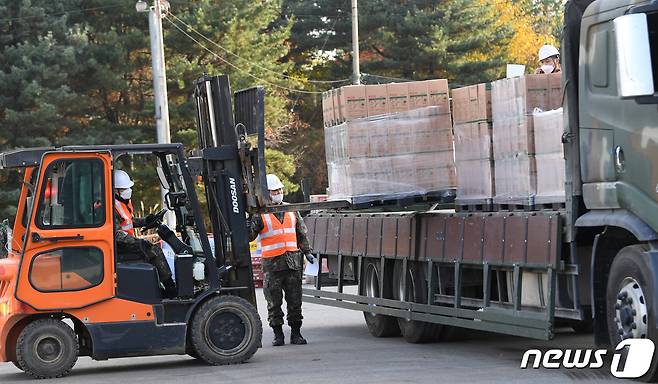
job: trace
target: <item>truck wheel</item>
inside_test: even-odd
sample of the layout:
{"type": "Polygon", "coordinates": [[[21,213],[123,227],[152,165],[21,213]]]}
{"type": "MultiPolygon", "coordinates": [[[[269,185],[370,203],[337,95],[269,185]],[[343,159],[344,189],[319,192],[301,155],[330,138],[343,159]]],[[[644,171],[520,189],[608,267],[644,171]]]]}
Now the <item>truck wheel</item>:
{"type": "MultiPolygon", "coordinates": [[[[653,293],[650,287],[655,287],[657,282],[653,280],[646,262],[648,256],[643,253],[649,250],[648,245],[632,245],[621,249],[613,261],[608,279],[606,297],[607,326],[612,348],[624,339],[631,338],[648,338],[654,341],[658,341],[655,325],[656,319],[655,308],[647,304],[653,302],[653,293]]],[[[658,377],[658,359],[654,356],[650,369],[640,380],[644,381],[655,381],[658,377]]]]}
{"type": "Polygon", "coordinates": [[[61,377],[67,375],[75,364],[77,360],[79,345],[75,334],[69,326],[60,320],[47,318],[34,321],[26,326],[20,334],[18,338],[16,347],[17,367],[33,378],[44,379],[61,377]]]}
{"type": "Polygon", "coordinates": [[[260,318],[255,308],[248,301],[236,296],[219,296],[210,299],[201,306],[194,316],[191,325],[191,339],[194,356],[209,364],[216,365],[238,364],[247,361],[256,351],[261,343],[262,333],[262,326],[260,318]]]}
{"type": "MultiPolygon", "coordinates": [[[[390,268],[386,269],[384,280],[384,292],[380,292],[379,285],[379,277],[381,273],[379,260],[366,259],[365,263],[362,293],[368,297],[373,298],[391,298],[392,279],[391,278],[393,274],[390,268]]],[[[399,335],[400,331],[395,317],[388,316],[369,312],[363,312],[366,324],[371,335],[375,337],[390,337],[399,335]]]]}
{"type": "MultiPolygon", "coordinates": [[[[427,284],[424,264],[413,262],[407,263],[407,270],[403,271],[403,264],[401,260],[397,260],[394,269],[394,298],[397,300],[427,304],[427,284]],[[402,286],[403,273],[406,273],[406,288],[402,286]]],[[[424,343],[438,340],[442,330],[442,325],[419,321],[408,320],[401,318],[397,318],[402,335],[408,343],[424,343]]]]}

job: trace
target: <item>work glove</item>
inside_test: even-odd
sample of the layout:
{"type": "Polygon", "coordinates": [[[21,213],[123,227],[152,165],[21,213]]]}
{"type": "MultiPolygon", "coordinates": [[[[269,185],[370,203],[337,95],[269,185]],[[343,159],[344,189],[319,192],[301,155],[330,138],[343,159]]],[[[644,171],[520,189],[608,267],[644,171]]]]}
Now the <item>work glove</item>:
{"type": "Polygon", "coordinates": [[[311,264],[313,264],[315,260],[315,258],[311,253],[307,253],[306,255],[305,253],[305,257],[307,261],[311,264]]]}
{"type": "Polygon", "coordinates": [[[148,229],[153,228],[154,228],[162,221],[166,211],[164,208],[163,210],[162,210],[155,214],[151,214],[147,215],[144,219],[145,221],[145,225],[144,227],[148,229]]]}

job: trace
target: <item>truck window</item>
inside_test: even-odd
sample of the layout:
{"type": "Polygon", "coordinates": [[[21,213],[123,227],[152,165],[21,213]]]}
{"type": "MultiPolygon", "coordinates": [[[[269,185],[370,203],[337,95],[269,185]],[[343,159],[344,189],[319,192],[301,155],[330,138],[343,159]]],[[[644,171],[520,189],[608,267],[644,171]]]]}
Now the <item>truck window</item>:
{"type": "Polygon", "coordinates": [[[101,283],[103,279],[103,254],[100,249],[93,247],[68,247],[48,251],[35,256],[31,264],[29,272],[29,280],[33,287],[39,291],[45,292],[52,291],[72,291],[90,288],[101,283]]]}
{"type": "Polygon", "coordinates": [[[658,90],[658,13],[652,13],[647,15],[647,19],[649,36],[650,49],[651,53],[652,65],[653,80],[654,84],[654,90],[658,90]]]}
{"type": "Polygon", "coordinates": [[[59,160],[50,165],[47,169],[43,184],[36,221],[37,228],[45,229],[76,227],[95,227],[103,225],[105,221],[104,175],[103,164],[99,159],[77,159],[75,160],[59,160]]]}

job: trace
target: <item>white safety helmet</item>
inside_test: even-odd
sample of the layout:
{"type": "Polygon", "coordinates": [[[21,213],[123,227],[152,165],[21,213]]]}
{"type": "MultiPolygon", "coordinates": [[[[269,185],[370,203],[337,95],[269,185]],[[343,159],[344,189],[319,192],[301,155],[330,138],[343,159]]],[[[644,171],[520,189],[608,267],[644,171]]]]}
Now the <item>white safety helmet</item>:
{"type": "Polygon", "coordinates": [[[130,177],[125,171],[121,170],[115,170],[113,174],[114,182],[114,188],[124,189],[127,188],[131,188],[134,184],[134,183],[130,178],[130,177]]]}
{"type": "Polygon", "coordinates": [[[275,190],[282,189],[285,187],[284,186],[280,180],[276,175],[272,174],[267,174],[266,177],[268,190],[272,191],[275,190]]]}
{"type": "Polygon", "coordinates": [[[558,49],[555,46],[551,45],[543,45],[540,49],[538,53],[538,57],[540,61],[560,54],[558,49]]]}

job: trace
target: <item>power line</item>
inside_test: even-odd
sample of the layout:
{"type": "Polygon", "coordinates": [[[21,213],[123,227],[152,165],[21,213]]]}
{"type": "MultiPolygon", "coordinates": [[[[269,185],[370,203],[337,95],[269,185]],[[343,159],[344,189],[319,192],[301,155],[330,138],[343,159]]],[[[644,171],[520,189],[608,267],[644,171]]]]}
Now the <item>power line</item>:
{"type": "Polygon", "coordinates": [[[384,79],[393,80],[397,80],[405,82],[409,82],[414,80],[404,79],[406,78],[401,78],[386,76],[376,75],[367,73],[363,73],[364,76],[367,77],[372,77],[384,79]]]}
{"type": "MultiPolygon", "coordinates": [[[[297,79],[293,76],[287,75],[283,73],[277,72],[256,63],[253,63],[242,57],[222,46],[216,42],[210,39],[169,11],[168,15],[173,17],[179,22],[184,25],[190,30],[195,33],[202,38],[213,45],[219,48],[226,53],[231,55],[246,62],[251,65],[263,70],[284,78],[287,79],[291,79],[306,82],[322,84],[333,84],[338,83],[349,82],[349,79],[333,80],[307,80],[297,79]]],[[[325,42],[326,45],[326,39],[325,42]]]]}
{"type": "Polygon", "coordinates": [[[190,35],[168,18],[164,18],[166,20],[182,33],[202,48],[223,62],[235,69],[246,74],[256,80],[268,85],[285,90],[291,92],[303,93],[308,94],[322,94],[322,92],[314,91],[310,91],[295,89],[279,85],[260,78],[252,74],[247,70],[243,69],[232,63],[227,60],[204,45],[192,36],[190,35]]]}
{"type": "Polygon", "coordinates": [[[18,21],[19,20],[39,18],[44,18],[69,14],[81,13],[89,11],[100,10],[115,8],[119,7],[123,7],[123,4],[114,4],[116,5],[103,6],[83,9],[71,10],[53,13],[40,15],[26,16],[11,18],[0,19],[0,22],[18,21]]]}

